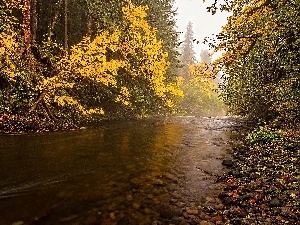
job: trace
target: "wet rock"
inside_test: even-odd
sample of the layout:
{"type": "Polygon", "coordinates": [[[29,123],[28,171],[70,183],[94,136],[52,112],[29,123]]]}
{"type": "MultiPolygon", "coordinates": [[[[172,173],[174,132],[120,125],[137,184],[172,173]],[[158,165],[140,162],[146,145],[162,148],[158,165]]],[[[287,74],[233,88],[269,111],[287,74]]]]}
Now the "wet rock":
{"type": "Polygon", "coordinates": [[[219,225],[223,225],[225,224],[221,221],[218,221],[214,224],[219,225]]]}
{"type": "Polygon", "coordinates": [[[281,215],[288,217],[289,216],[292,214],[291,209],[288,207],[282,207],[281,211],[281,215]]]}
{"type": "MultiPolygon", "coordinates": [[[[123,225],[131,225],[131,222],[129,218],[128,217],[125,217],[121,218],[118,222],[118,224],[123,225]]],[[[102,225],[102,223],[100,224],[102,225]]],[[[110,223],[111,225],[111,222],[110,223]]]]}
{"type": "MultiPolygon", "coordinates": [[[[242,220],[238,218],[235,218],[231,220],[231,224],[234,225],[241,225],[242,224],[242,220]]],[[[246,224],[247,224],[247,223],[246,222],[246,224]]]]}
{"type": "Polygon", "coordinates": [[[174,175],[170,173],[165,173],[165,177],[170,180],[171,180],[176,183],[178,182],[178,178],[174,175]]]}
{"type": "Polygon", "coordinates": [[[238,207],[234,207],[232,208],[234,216],[235,215],[239,215],[237,216],[243,217],[247,216],[247,215],[246,211],[242,208],[237,206],[238,207]]]}
{"type": "Polygon", "coordinates": [[[223,198],[223,203],[226,205],[234,205],[236,203],[236,199],[232,197],[227,197],[223,198]]]}
{"type": "Polygon", "coordinates": [[[233,167],[234,165],[234,164],[233,160],[227,159],[222,161],[222,165],[226,166],[227,167],[233,167]]]}
{"type": "Polygon", "coordinates": [[[180,225],[182,221],[182,219],[178,217],[174,217],[171,219],[171,223],[175,225],[180,225]]]}
{"type": "Polygon", "coordinates": [[[114,211],[113,213],[112,211],[109,215],[110,219],[115,220],[116,218],[114,211]]]}
{"type": "Polygon", "coordinates": [[[224,218],[220,215],[216,215],[218,216],[213,216],[210,220],[211,222],[216,223],[218,221],[222,221],[223,219],[224,218]]]}
{"type": "Polygon", "coordinates": [[[133,205],[133,208],[138,209],[140,208],[141,204],[137,202],[133,203],[132,207],[133,205]]]}
{"type": "MultiPolygon", "coordinates": [[[[67,222],[72,220],[78,217],[78,215],[71,215],[66,217],[65,217],[61,219],[60,218],[60,222],[67,222]]],[[[13,225],[17,225],[19,224],[15,224],[13,225]]]]}
{"type": "Polygon", "coordinates": [[[22,221],[17,221],[19,222],[15,222],[11,225],[23,225],[25,223],[22,221]]]}
{"type": "Polygon", "coordinates": [[[234,170],[233,171],[229,171],[228,174],[229,175],[231,175],[237,178],[240,178],[244,176],[240,171],[234,170]]]}
{"type": "Polygon", "coordinates": [[[144,211],[145,214],[151,214],[151,210],[149,208],[145,208],[144,211]]]}
{"type": "Polygon", "coordinates": [[[186,212],[190,215],[198,215],[199,211],[196,209],[187,209],[186,212]]]}
{"type": "Polygon", "coordinates": [[[248,193],[243,195],[242,194],[241,199],[246,200],[247,200],[254,197],[254,194],[252,193],[248,193]]]}
{"type": "Polygon", "coordinates": [[[175,205],[179,207],[184,207],[185,205],[185,203],[183,202],[176,202],[175,205]]]}
{"type": "Polygon", "coordinates": [[[127,195],[126,198],[127,201],[132,201],[133,199],[132,195],[127,195]]]}
{"type": "Polygon", "coordinates": [[[215,203],[215,199],[210,197],[206,197],[206,202],[213,203],[215,203]]]}
{"type": "Polygon", "coordinates": [[[163,186],[164,184],[164,182],[162,180],[158,179],[156,179],[153,183],[158,186],[163,186]]]}
{"type": "Polygon", "coordinates": [[[212,223],[208,221],[204,220],[203,220],[201,221],[200,221],[199,225],[212,225],[212,223]]]}
{"type": "Polygon", "coordinates": [[[177,191],[173,191],[175,192],[172,192],[172,196],[177,199],[180,199],[181,197],[181,196],[177,191]]]}
{"type": "Polygon", "coordinates": [[[224,205],[222,204],[217,204],[219,205],[215,205],[214,208],[217,210],[223,210],[224,209],[224,205]]]}
{"type": "Polygon", "coordinates": [[[162,206],[158,207],[159,215],[160,213],[161,218],[170,220],[174,217],[177,217],[179,213],[174,209],[176,208],[173,208],[167,205],[160,205],[162,206]]]}
{"type": "Polygon", "coordinates": [[[200,219],[205,220],[209,220],[210,218],[211,217],[206,214],[207,213],[201,212],[199,216],[200,219]]]}
{"type": "Polygon", "coordinates": [[[274,198],[269,202],[269,206],[272,207],[280,207],[282,205],[281,201],[277,198],[276,197],[274,198]]]}

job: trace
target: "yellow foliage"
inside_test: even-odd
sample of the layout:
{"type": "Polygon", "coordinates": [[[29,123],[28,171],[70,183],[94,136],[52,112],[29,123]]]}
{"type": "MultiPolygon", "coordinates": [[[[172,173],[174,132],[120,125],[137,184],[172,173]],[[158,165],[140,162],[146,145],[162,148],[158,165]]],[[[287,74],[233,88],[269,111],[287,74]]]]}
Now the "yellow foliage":
{"type": "MultiPolygon", "coordinates": [[[[18,73],[18,69],[15,64],[17,60],[17,59],[20,55],[19,50],[19,44],[17,40],[17,33],[12,29],[11,25],[13,18],[12,16],[8,16],[5,18],[6,22],[4,31],[0,32],[0,60],[2,63],[1,67],[1,71],[6,78],[11,81],[14,81],[15,78],[17,73],[18,73]]],[[[6,4],[9,5],[9,3],[6,4]]]]}
{"type": "Polygon", "coordinates": [[[198,87],[200,92],[205,96],[209,98],[211,98],[212,94],[213,91],[217,89],[217,86],[213,80],[213,72],[211,68],[205,63],[204,62],[200,62],[196,64],[190,64],[189,67],[189,74],[191,79],[189,81],[191,85],[198,87]]]}
{"type": "MultiPolygon", "coordinates": [[[[183,94],[179,87],[179,82],[169,83],[166,80],[166,73],[169,65],[167,52],[163,52],[163,42],[157,39],[157,30],[149,25],[146,19],[148,6],[134,6],[129,0],[127,6],[123,7],[124,21],[125,26],[113,27],[109,30],[102,31],[95,38],[85,37],[79,44],[72,46],[69,52],[65,52],[64,56],[56,61],[56,73],[45,76],[41,74],[35,76],[35,90],[39,92],[43,98],[43,102],[50,107],[56,105],[61,108],[67,108],[75,111],[82,115],[88,115],[94,113],[103,114],[103,109],[86,109],[80,100],[75,97],[72,89],[80,85],[80,80],[88,80],[104,86],[108,90],[112,90],[116,95],[111,97],[117,102],[130,107],[133,103],[131,99],[134,86],[127,87],[120,72],[126,73],[131,80],[130,84],[134,84],[138,89],[150,90],[159,98],[164,102],[167,107],[174,107],[172,96],[182,96],[183,94]],[[139,83],[141,79],[145,83],[139,83]]],[[[19,72],[19,65],[15,65],[15,57],[21,57],[20,48],[21,50],[21,38],[10,28],[0,33],[0,58],[2,62],[6,62],[2,66],[2,73],[12,82],[19,72]]],[[[20,7],[21,0],[5,0],[6,8],[20,7]]]]}

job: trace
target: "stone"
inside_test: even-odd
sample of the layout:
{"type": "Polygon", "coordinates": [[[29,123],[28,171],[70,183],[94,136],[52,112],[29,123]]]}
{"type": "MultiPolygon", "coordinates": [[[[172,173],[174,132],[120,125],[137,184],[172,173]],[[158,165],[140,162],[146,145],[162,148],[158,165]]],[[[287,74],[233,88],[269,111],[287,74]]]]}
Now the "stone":
{"type": "Polygon", "coordinates": [[[174,197],[172,198],[180,199],[181,197],[181,195],[176,191],[175,191],[170,194],[174,197]]]}
{"type": "Polygon", "coordinates": [[[205,220],[209,220],[210,218],[211,217],[206,214],[207,213],[201,212],[199,216],[200,219],[205,220]]]}
{"type": "Polygon", "coordinates": [[[132,201],[133,199],[132,195],[127,195],[126,198],[127,201],[132,201]]]}
{"type": "Polygon", "coordinates": [[[282,205],[280,200],[279,199],[275,197],[276,198],[274,198],[269,202],[269,206],[272,207],[280,207],[282,205]]]}
{"type": "Polygon", "coordinates": [[[198,215],[199,211],[196,209],[187,209],[186,212],[190,215],[198,215]]]}
{"type": "Polygon", "coordinates": [[[155,181],[154,179],[154,184],[158,186],[163,186],[164,184],[162,180],[158,179],[156,179],[155,181]]]}
{"type": "Polygon", "coordinates": [[[135,203],[134,202],[132,206],[134,207],[132,208],[139,209],[141,205],[141,204],[136,202],[135,203]]]}
{"type": "Polygon", "coordinates": [[[218,221],[214,224],[219,225],[223,225],[225,224],[221,221],[218,221]]]}
{"type": "Polygon", "coordinates": [[[226,197],[223,199],[223,203],[226,205],[234,205],[236,201],[236,199],[232,197],[226,197]]]}
{"type": "Polygon", "coordinates": [[[11,225],[23,225],[25,223],[22,221],[17,221],[19,222],[15,222],[11,225]]]}
{"type": "Polygon", "coordinates": [[[178,217],[174,217],[171,219],[171,223],[177,225],[181,223],[182,221],[183,220],[178,217]]]}
{"type": "Polygon", "coordinates": [[[151,214],[151,210],[149,208],[145,208],[144,210],[145,214],[151,214]]]}
{"type": "Polygon", "coordinates": [[[160,207],[158,209],[159,212],[161,217],[164,219],[168,219],[169,220],[173,218],[173,217],[177,217],[178,215],[178,211],[177,213],[176,208],[171,207],[167,205],[160,205],[160,207]]]}
{"type": "Polygon", "coordinates": [[[227,159],[222,161],[222,165],[223,165],[227,167],[233,167],[234,166],[234,162],[231,160],[227,159]]]}
{"type": "MultiPolygon", "coordinates": [[[[60,222],[67,222],[72,220],[78,217],[79,216],[75,214],[73,215],[72,215],[65,217],[61,219],[60,218],[60,222]]],[[[23,225],[21,224],[12,224],[15,225],[23,225]]]]}
{"type": "Polygon", "coordinates": [[[247,212],[245,211],[246,210],[238,206],[237,207],[233,207],[232,209],[235,215],[237,215],[241,217],[246,217],[247,216],[247,212]]]}
{"type": "Polygon", "coordinates": [[[113,213],[112,211],[109,215],[112,220],[115,220],[116,218],[114,211],[113,213]]]}
{"type": "Polygon", "coordinates": [[[223,219],[224,218],[220,215],[216,215],[218,216],[213,216],[210,220],[212,223],[216,223],[218,221],[222,221],[223,219]]]}
{"type": "Polygon", "coordinates": [[[222,204],[217,204],[219,205],[215,205],[214,208],[217,210],[223,210],[224,209],[224,205],[222,204]]]}
{"type": "Polygon", "coordinates": [[[200,221],[199,225],[211,225],[211,223],[207,221],[203,220],[201,221],[200,221]]]}
{"type": "Polygon", "coordinates": [[[166,173],[165,176],[167,178],[170,180],[174,181],[176,184],[178,182],[178,178],[177,180],[176,176],[174,176],[174,175],[170,173],[166,173]]]}
{"type": "Polygon", "coordinates": [[[206,197],[206,202],[213,203],[215,202],[215,199],[210,197],[206,197]]]}

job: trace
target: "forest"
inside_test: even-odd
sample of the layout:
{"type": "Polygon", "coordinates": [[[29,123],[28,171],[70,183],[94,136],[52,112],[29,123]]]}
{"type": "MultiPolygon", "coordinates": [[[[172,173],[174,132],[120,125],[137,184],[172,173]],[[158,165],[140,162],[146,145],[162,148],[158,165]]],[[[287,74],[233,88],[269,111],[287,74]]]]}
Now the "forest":
{"type": "Polygon", "coordinates": [[[1,69],[0,74],[0,125],[3,132],[68,129],[74,128],[83,123],[109,118],[132,117],[146,117],[152,115],[213,115],[213,112],[225,112],[228,108],[228,114],[242,116],[257,122],[258,126],[268,124],[270,129],[283,130],[292,136],[298,130],[300,109],[299,76],[299,19],[299,3],[295,1],[272,1],[262,0],[240,1],[220,3],[216,1],[207,11],[213,14],[224,10],[232,13],[221,32],[209,40],[212,51],[222,51],[222,56],[213,62],[209,50],[202,50],[200,61],[195,60],[193,24],[188,24],[184,41],[179,43],[179,35],[176,29],[176,9],[173,9],[174,0],[154,1],[136,0],[132,1],[58,0],[45,1],[29,0],[4,0],[1,4],[0,32],[1,37],[0,48],[1,69]]]}
{"type": "MultiPolygon", "coordinates": [[[[176,11],[173,0],[0,0],[0,134],[14,134],[49,131],[74,130],[103,120],[143,118],[159,116],[167,120],[169,115],[196,116],[181,118],[185,123],[171,127],[172,132],[166,131],[153,132],[153,142],[149,143],[133,127],[131,137],[123,126],[125,137],[120,143],[128,148],[139,137],[148,145],[160,143],[158,152],[170,148],[163,136],[172,134],[170,140],[179,141],[179,133],[188,132],[183,138],[196,143],[179,143],[174,151],[183,146],[187,153],[192,147],[198,153],[198,139],[212,140],[201,143],[212,151],[220,146],[232,148],[232,159],[222,161],[230,170],[226,175],[219,177],[195,165],[189,175],[201,172],[227,184],[218,197],[219,208],[207,213],[213,214],[205,222],[214,220],[217,224],[274,224],[299,224],[300,138],[300,2],[296,0],[217,0],[206,10],[213,15],[226,10],[230,15],[220,33],[203,41],[209,43],[211,49],[202,51],[198,61],[193,48],[195,41],[192,22],[187,25],[183,41],[179,40],[179,33],[176,29],[176,11]],[[224,141],[220,135],[227,134],[227,128],[233,130],[231,141],[224,141]],[[212,60],[212,52],[222,52],[219,58],[212,60]],[[243,125],[232,125],[241,119],[243,125]],[[206,137],[213,132],[219,136],[206,137]],[[215,116],[226,115],[223,119],[215,116]],[[181,128],[185,125],[191,129],[181,128]]],[[[188,218],[200,217],[198,210],[183,207],[188,218]]],[[[86,159],[85,153],[79,152],[76,159],[86,159]]],[[[160,179],[153,187],[158,188],[164,186],[160,179]]],[[[177,180],[169,173],[168,180],[177,180]]],[[[115,214],[109,215],[111,220],[115,220],[115,214]]],[[[141,209],[140,205],[130,209],[141,209]]],[[[213,155],[214,160],[221,160],[213,155]]],[[[146,128],[145,133],[151,136],[146,128]]]]}
{"type": "MultiPolygon", "coordinates": [[[[180,58],[180,45],[178,41],[178,33],[175,29],[175,11],[172,7],[174,1],[98,1],[90,0],[86,1],[64,0],[39,1],[35,0],[13,1],[4,0],[1,4],[1,39],[0,110],[2,131],[9,132],[44,130],[71,129],[82,123],[100,120],[106,118],[135,117],[145,117],[151,115],[165,115],[175,113],[185,114],[190,112],[194,114],[205,113],[201,108],[205,106],[222,108],[216,92],[217,87],[214,83],[214,76],[208,65],[193,66],[188,70],[189,64],[197,64],[192,55],[184,57],[189,61],[183,62],[180,58]],[[192,82],[194,91],[183,98],[184,92],[192,82]],[[196,105],[195,109],[189,109],[186,105],[189,100],[191,105],[196,105]],[[194,98],[198,98],[197,103],[193,103],[194,98]],[[192,73],[193,79],[187,79],[192,73]]],[[[189,42],[192,36],[187,36],[185,43],[186,51],[194,47],[189,42]]]]}

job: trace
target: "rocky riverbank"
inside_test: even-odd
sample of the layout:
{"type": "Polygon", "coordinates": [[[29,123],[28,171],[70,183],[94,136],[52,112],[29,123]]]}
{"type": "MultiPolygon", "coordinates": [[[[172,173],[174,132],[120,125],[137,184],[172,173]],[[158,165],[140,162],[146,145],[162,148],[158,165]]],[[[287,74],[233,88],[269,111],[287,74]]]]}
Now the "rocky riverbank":
{"type": "Polygon", "coordinates": [[[250,134],[244,141],[237,140],[234,145],[234,158],[231,169],[226,179],[227,185],[219,197],[224,205],[224,210],[218,212],[222,214],[224,223],[229,224],[263,224],[267,225],[282,224],[300,224],[300,188],[299,184],[300,178],[300,140],[294,135],[290,136],[286,133],[280,136],[268,135],[266,133],[264,137],[272,137],[263,139],[255,136],[256,140],[249,141],[250,134]]]}
{"type": "Polygon", "coordinates": [[[16,115],[14,116],[10,116],[3,114],[5,115],[0,116],[0,133],[9,134],[17,134],[26,133],[41,132],[54,131],[65,130],[78,129],[78,125],[77,125],[70,121],[63,121],[63,122],[46,119],[42,119],[38,117],[33,115],[25,116],[16,115]]]}

